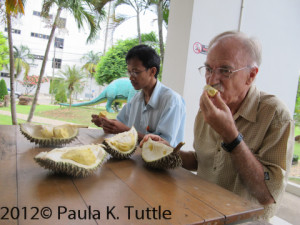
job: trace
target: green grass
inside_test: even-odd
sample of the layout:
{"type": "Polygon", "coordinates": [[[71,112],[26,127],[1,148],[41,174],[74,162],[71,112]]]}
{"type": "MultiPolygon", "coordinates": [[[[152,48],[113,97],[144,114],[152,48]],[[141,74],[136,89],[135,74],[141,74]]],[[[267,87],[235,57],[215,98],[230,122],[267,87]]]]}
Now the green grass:
{"type": "Polygon", "coordinates": [[[300,185],[300,178],[296,178],[292,177],[294,178],[289,178],[289,182],[290,181],[299,185],[300,185]]]}
{"type": "MultiPolygon", "coordinates": [[[[94,106],[86,107],[71,107],[73,108],[48,105],[37,105],[34,116],[36,116],[63,121],[90,126],[91,127],[96,127],[91,121],[91,114],[99,114],[100,112],[105,110],[105,107],[92,107],[94,106]]],[[[28,115],[30,111],[31,105],[16,105],[17,113],[28,115]]],[[[11,117],[9,116],[4,117],[3,115],[0,115],[0,124],[11,124],[11,117]]],[[[111,119],[115,119],[118,113],[110,113],[106,116],[111,119]]],[[[10,107],[0,108],[0,110],[10,111],[10,107]]],[[[20,120],[24,123],[25,121],[20,120]]]]}
{"type": "MultiPolygon", "coordinates": [[[[53,110],[60,108],[60,106],[54,105],[37,105],[35,111],[35,113],[46,111],[53,110]]],[[[17,103],[16,108],[17,113],[26,114],[28,115],[30,111],[31,107],[31,105],[18,105],[17,103]]],[[[4,108],[0,108],[0,110],[6,111],[10,111],[12,109],[9,107],[2,107],[4,108]]]]}
{"type": "MultiPolygon", "coordinates": [[[[0,125],[12,125],[12,121],[11,116],[1,115],[0,116],[0,125]]],[[[19,119],[17,121],[18,123],[22,123],[26,122],[26,121],[19,119]]]]}

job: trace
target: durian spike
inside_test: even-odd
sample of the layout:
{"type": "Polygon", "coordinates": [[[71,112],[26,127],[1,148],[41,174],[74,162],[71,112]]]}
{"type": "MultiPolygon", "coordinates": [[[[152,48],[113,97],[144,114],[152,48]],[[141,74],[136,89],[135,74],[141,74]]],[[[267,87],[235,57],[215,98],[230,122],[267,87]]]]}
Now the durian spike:
{"type": "Polygon", "coordinates": [[[174,148],[173,152],[176,153],[178,153],[181,148],[185,143],[186,142],[181,142],[174,148]]]}

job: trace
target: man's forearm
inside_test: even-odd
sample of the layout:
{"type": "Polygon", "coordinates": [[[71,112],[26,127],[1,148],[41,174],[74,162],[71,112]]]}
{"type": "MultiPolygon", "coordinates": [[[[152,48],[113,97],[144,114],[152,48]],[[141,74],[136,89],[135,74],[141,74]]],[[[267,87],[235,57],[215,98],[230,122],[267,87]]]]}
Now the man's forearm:
{"type": "Polygon", "coordinates": [[[183,163],[182,167],[188,170],[195,171],[197,170],[198,166],[197,161],[195,157],[195,155],[193,151],[179,151],[179,154],[181,158],[183,163]]]}
{"type": "Polygon", "coordinates": [[[264,179],[264,172],[262,164],[257,160],[243,140],[231,153],[232,160],[235,167],[244,184],[245,184],[250,192],[262,205],[266,205],[274,203],[274,199],[269,191],[264,179]]]}

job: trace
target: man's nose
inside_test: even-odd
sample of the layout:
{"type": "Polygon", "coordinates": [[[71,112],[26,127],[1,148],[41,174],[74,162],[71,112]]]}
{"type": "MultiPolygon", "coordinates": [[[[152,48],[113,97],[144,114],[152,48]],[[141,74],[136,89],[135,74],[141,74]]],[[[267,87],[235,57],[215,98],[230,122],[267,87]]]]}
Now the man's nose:
{"type": "Polygon", "coordinates": [[[206,80],[207,84],[213,85],[214,84],[219,83],[220,79],[220,76],[216,72],[214,69],[211,74],[211,76],[209,76],[206,80]]]}

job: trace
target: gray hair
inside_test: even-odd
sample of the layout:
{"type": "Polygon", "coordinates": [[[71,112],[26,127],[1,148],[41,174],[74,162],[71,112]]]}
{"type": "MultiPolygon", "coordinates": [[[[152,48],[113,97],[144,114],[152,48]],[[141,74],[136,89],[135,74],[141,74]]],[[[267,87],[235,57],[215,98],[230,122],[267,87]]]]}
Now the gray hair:
{"type": "Polygon", "coordinates": [[[248,54],[251,60],[253,65],[251,66],[255,66],[259,67],[261,63],[261,45],[259,41],[255,38],[251,37],[249,37],[245,34],[241,32],[235,31],[226,31],[216,36],[211,40],[209,44],[208,49],[213,45],[223,39],[228,38],[234,38],[240,41],[243,46],[245,53],[248,54]]]}

